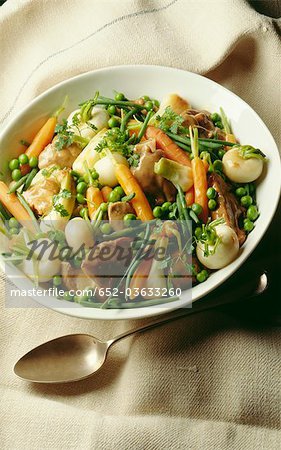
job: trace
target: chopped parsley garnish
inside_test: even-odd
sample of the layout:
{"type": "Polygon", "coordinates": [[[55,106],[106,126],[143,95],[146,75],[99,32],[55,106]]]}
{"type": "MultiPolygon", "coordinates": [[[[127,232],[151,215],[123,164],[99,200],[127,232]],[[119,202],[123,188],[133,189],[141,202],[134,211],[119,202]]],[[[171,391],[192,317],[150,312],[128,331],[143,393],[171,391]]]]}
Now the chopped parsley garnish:
{"type": "Polygon", "coordinates": [[[55,148],[59,151],[70,146],[74,143],[78,144],[83,148],[88,144],[89,140],[81,136],[80,130],[78,128],[79,120],[77,113],[74,117],[74,121],[73,123],[75,127],[77,127],[79,135],[74,133],[68,126],[67,120],[63,119],[62,123],[56,125],[55,131],[57,134],[55,142],[55,148]]]}
{"type": "Polygon", "coordinates": [[[156,118],[159,122],[159,128],[163,130],[165,132],[169,132],[169,131],[174,134],[183,133],[187,134],[188,132],[188,128],[182,126],[183,121],[184,123],[184,118],[173,111],[171,107],[167,107],[164,112],[162,116],[157,116],[157,118],[156,118]]]}
{"type": "Polygon", "coordinates": [[[60,204],[61,199],[66,199],[71,198],[72,195],[70,191],[66,189],[63,189],[63,190],[59,192],[59,194],[53,196],[53,207],[62,217],[66,217],[69,216],[69,213],[65,208],[61,202],[60,204]]]}
{"type": "Polygon", "coordinates": [[[53,173],[55,171],[58,169],[58,166],[53,166],[49,168],[47,168],[49,169],[45,168],[41,171],[41,173],[45,178],[49,178],[53,173]]]}
{"type": "Polygon", "coordinates": [[[128,131],[123,132],[118,129],[113,129],[108,131],[100,142],[95,149],[97,152],[101,152],[105,149],[108,149],[113,152],[117,152],[128,159],[129,164],[134,167],[138,166],[140,156],[134,152],[134,146],[130,138],[128,131]]]}
{"type": "Polygon", "coordinates": [[[68,129],[67,119],[63,119],[61,124],[57,124],[55,130],[57,134],[56,140],[55,142],[55,146],[57,150],[61,150],[68,147],[73,144],[74,140],[74,132],[68,129]]]}

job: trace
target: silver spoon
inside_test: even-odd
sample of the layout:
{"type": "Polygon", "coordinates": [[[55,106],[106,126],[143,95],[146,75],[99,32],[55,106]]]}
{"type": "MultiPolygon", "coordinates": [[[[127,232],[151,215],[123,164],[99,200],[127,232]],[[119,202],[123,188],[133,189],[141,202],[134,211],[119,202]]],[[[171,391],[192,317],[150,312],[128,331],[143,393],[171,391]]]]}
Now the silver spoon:
{"type": "MultiPolygon", "coordinates": [[[[214,295],[205,300],[195,302],[192,308],[178,310],[174,312],[167,317],[158,319],[145,326],[134,328],[123,333],[108,341],[102,341],[93,336],[85,334],[75,334],[63,336],[52,340],[41,345],[35,348],[23,356],[16,364],[14,368],[14,373],[22,379],[33,382],[40,383],[63,383],[81,380],[89,377],[99,370],[103,365],[106,359],[110,346],[126,337],[138,332],[142,332],[185,316],[208,310],[221,305],[232,302],[241,297],[241,291],[239,296],[239,287],[235,292],[231,291],[220,296],[214,295]]],[[[266,290],[268,283],[267,275],[264,273],[254,281],[254,286],[251,286],[247,296],[254,297],[261,294],[266,290]]],[[[244,286],[244,296],[245,294],[245,284],[244,286]]]]}

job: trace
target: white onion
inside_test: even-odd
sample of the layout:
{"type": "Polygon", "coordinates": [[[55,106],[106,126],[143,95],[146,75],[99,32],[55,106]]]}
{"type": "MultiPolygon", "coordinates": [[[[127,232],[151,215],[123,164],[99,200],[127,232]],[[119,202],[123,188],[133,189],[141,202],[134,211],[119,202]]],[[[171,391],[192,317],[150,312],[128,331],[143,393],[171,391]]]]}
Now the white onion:
{"type": "Polygon", "coordinates": [[[47,260],[43,259],[40,261],[34,263],[39,265],[37,266],[38,273],[35,273],[33,260],[27,260],[23,261],[22,266],[23,271],[30,279],[34,279],[38,274],[38,282],[47,282],[51,280],[54,276],[60,273],[61,261],[57,258],[53,260],[47,260]]]}
{"type": "Polygon", "coordinates": [[[198,242],[196,249],[197,256],[199,261],[206,267],[210,269],[219,269],[224,267],[231,263],[237,257],[239,250],[239,243],[238,238],[234,230],[229,226],[225,224],[221,224],[214,227],[216,232],[220,239],[220,241],[217,246],[213,255],[214,246],[209,244],[209,256],[204,255],[204,243],[198,242]]]}
{"type": "MultiPolygon", "coordinates": [[[[112,187],[116,186],[118,183],[118,181],[115,175],[115,171],[114,164],[112,161],[111,157],[107,156],[106,156],[97,161],[94,166],[95,169],[99,175],[99,181],[102,185],[106,185],[112,187]]],[[[128,166],[128,163],[125,157],[124,157],[118,153],[112,153],[113,156],[117,162],[125,165],[128,166]]]]}
{"type": "Polygon", "coordinates": [[[261,175],[263,168],[263,160],[256,158],[251,158],[245,159],[239,155],[239,148],[234,148],[227,151],[223,157],[222,161],[223,165],[223,170],[227,177],[232,181],[238,183],[248,183],[253,181],[257,179],[261,175]]]}
{"type": "Polygon", "coordinates": [[[65,228],[65,237],[68,245],[72,248],[73,252],[77,252],[83,245],[87,248],[92,247],[94,243],[93,234],[89,224],[82,218],[77,217],[70,220],[67,224],[65,228]]]}

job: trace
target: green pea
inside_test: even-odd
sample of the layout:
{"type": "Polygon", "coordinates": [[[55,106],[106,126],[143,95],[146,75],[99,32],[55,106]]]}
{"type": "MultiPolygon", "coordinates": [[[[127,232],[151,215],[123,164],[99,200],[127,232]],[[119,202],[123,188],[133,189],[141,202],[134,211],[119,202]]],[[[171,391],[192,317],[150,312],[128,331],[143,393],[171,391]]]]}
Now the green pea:
{"type": "Polygon", "coordinates": [[[251,205],[251,207],[250,205],[247,211],[247,218],[251,220],[251,221],[255,221],[258,218],[259,214],[257,207],[255,205],[251,205]]]}
{"type": "Polygon", "coordinates": [[[126,222],[129,222],[133,220],[136,220],[136,215],[134,214],[127,214],[125,215],[123,220],[126,222]]]}
{"type": "Polygon", "coordinates": [[[79,193],[76,195],[76,199],[78,203],[83,204],[85,203],[85,199],[83,194],[79,193]]]}
{"type": "Polygon", "coordinates": [[[113,190],[114,192],[118,192],[117,193],[120,197],[120,198],[124,196],[125,194],[125,193],[122,187],[120,186],[116,186],[113,190]]]}
{"type": "Polygon", "coordinates": [[[223,168],[223,165],[221,160],[215,160],[213,164],[214,170],[220,172],[222,172],[223,168]]]}
{"type": "Polygon", "coordinates": [[[115,203],[116,202],[120,201],[121,196],[114,190],[112,190],[109,195],[108,197],[108,201],[111,202],[115,203]]]}
{"type": "Polygon", "coordinates": [[[161,218],[163,213],[162,208],[160,206],[156,206],[153,210],[153,216],[156,218],[161,218]]]}
{"type": "Polygon", "coordinates": [[[24,153],[20,155],[18,159],[20,164],[23,165],[28,163],[29,161],[29,160],[28,156],[24,153]]]}
{"type": "Polygon", "coordinates": [[[245,219],[244,222],[244,229],[246,232],[250,232],[252,231],[254,227],[254,223],[250,220],[249,219],[245,219]]]}
{"type": "Polygon", "coordinates": [[[145,102],[144,106],[146,109],[150,111],[153,110],[154,106],[152,101],[149,101],[145,102]]]}
{"type": "Polygon", "coordinates": [[[101,203],[100,208],[101,211],[103,212],[107,212],[108,208],[108,204],[104,202],[105,203],[101,203]]]}
{"type": "Polygon", "coordinates": [[[158,108],[159,108],[160,104],[160,103],[157,99],[153,99],[155,100],[152,100],[153,105],[158,108]]]}
{"type": "Polygon", "coordinates": [[[201,227],[196,227],[195,231],[194,233],[196,238],[199,239],[200,239],[202,235],[202,231],[201,227]]]}
{"type": "Polygon", "coordinates": [[[207,194],[206,192],[208,199],[215,199],[217,195],[217,191],[213,188],[211,187],[207,189],[207,194]]]}
{"type": "Polygon", "coordinates": [[[124,101],[125,99],[125,97],[123,93],[116,93],[115,98],[116,101],[124,101]]]}
{"type": "Polygon", "coordinates": [[[223,129],[223,125],[221,121],[218,121],[215,123],[216,127],[217,127],[221,129],[223,129]]]}
{"type": "Polygon", "coordinates": [[[81,182],[85,182],[83,181],[89,182],[87,174],[83,177],[83,176],[78,178],[77,183],[77,184],[81,182]]]}
{"type": "Polygon", "coordinates": [[[17,235],[19,233],[19,229],[17,227],[13,227],[9,229],[9,233],[12,235],[17,235]]]}
{"type": "Polygon", "coordinates": [[[251,196],[247,195],[246,195],[242,197],[241,197],[240,201],[242,206],[247,207],[248,207],[252,204],[253,200],[251,196]]]}
{"type": "Polygon", "coordinates": [[[145,95],[141,97],[143,98],[142,99],[146,102],[151,100],[149,96],[145,95]]]}
{"type": "Polygon", "coordinates": [[[115,105],[109,105],[107,109],[109,114],[111,115],[115,115],[116,111],[116,109],[115,105]]]}
{"type": "Polygon", "coordinates": [[[95,169],[94,168],[91,172],[91,175],[93,180],[97,180],[99,177],[99,175],[95,169]]]}
{"type": "Polygon", "coordinates": [[[87,184],[84,182],[79,182],[76,187],[77,193],[82,194],[84,194],[87,188],[87,184]]]}
{"type": "Polygon", "coordinates": [[[218,152],[218,156],[221,160],[222,159],[226,152],[225,150],[220,149],[218,152]]]}
{"type": "Polygon", "coordinates": [[[18,159],[12,159],[9,163],[9,169],[12,171],[19,168],[19,163],[18,159]]]}
{"type": "Polygon", "coordinates": [[[211,120],[215,123],[218,121],[222,120],[221,119],[220,115],[217,113],[212,113],[210,116],[211,120]]]}
{"type": "Polygon", "coordinates": [[[206,281],[206,280],[208,277],[208,272],[206,270],[202,270],[202,271],[198,273],[196,277],[198,282],[202,283],[202,282],[206,281]]]}
{"type": "Polygon", "coordinates": [[[70,293],[69,291],[65,291],[63,295],[64,300],[69,301],[73,301],[73,297],[70,293]]]}
{"type": "Polygon", "coordinates": [[[116,117],[112,116],[108,121],[108,124],[109,128],[113,128],[121,126],[120,125],[120,120],[116,117]]]}
{"type": "Polygon", "coordinates": [[[213,211],[214,210],[216,209],[217,205],[217,204],[216,200],[212,199],[211,198],[208,202],[208,206],[209,210],[213,211]]]}
{"type": "Polygon", "coordinates": [[[13,170],[11,175],[13,180],[15,181],[19,181],[22,176],[20,169],[15,169],[13,170]]]}
{"type": "Polygon", "coordinates": [[[86,218],[88,217],[88,208],[84,207],[80,210],[80,216],[85,219],[86,218]]]}
{"type": "Polygon", "coordinates": [[[38,166],[38,158],[36,156],[32,156],[29,160],[29,166],[32,168],[34,168],[38,166]]]}
{"type": "Polygon", "coordinates": [[[100,229],[103,234],[107,234],[106,235],[111,233],[112,229],[110,224],[108,223],[103,223],[102,225],[101,223],[100,229]]]}
{"type": "Polygon", "coordinates": [[[202,213],[202,207],[201,205],[197,203],[193,203],[191,207],[192,211],[198,216],[202,213]]]}
{"type": "Polygon", "coordinates": [[[62,284],[62,280],[61,276],[57,275],[56,274],[53,278],[53,286],[58,287],[56,286],[60,286],[62,284]]]}
{"type": "Polygon", "coordinates": [[[163,203],[161,207],[163,212],[165,213],[169,211],[171,206],[172,206],[172,203],[170,202],[167,202],[163,203]]]}
{"type": "Polygon", "coordinates": [[[9,223],[9,228],[19,228],[20,225],[18,221],[13,217],[12,216],[9,220],[8,225],[9,223]]]}
{"type": "Polygon", "coordinates": [[[245,188],[244,187],[241,187],[237,188],[235,192],[238,197],[242,197],[246,195],[246,193],[247,193],[245,188]]]}

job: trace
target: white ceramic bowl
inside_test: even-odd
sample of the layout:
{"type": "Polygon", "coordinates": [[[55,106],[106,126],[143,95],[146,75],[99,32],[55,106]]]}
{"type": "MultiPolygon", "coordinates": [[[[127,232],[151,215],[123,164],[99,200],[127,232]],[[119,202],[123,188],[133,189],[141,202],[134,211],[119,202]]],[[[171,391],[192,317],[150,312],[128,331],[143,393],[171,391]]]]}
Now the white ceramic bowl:
{"type": "MultiPolygon", "coordinates": [[[[187,305],[211,292],[233,274],[249,256],[263,236],[271,221],[277,207],[280,194],[280,182],[281,178],[280,159],[278,149],[271,134],[263,122],[253,109],[237,96],[223,87],[208,79],[193,73],[166,67],[142,66],[122,66],[106,68],[83,74],[60,83],[39,96],[28,105],[18,114],[2,132],[0,141],[1,161],[0,170],[5,171],[7,167],[7,161],[19,153],[18,141],[23,137],[27,139],[41,126],[50,113],[54,111],[62,103],[65,96],[70,96],[65,116],[84,100],[91,98],[97,89],[102,95],[111,96],[114,89],[123,92],[130,98],[136,98],[141,95],[147,95],[160,99],[167,93],[175,92],[187,99],[193,107],[208,110],[212,112],[217,111],[221,105],[230,119],[234,133],[239,139],[241,143],[250,144],[261,149],[265,152],[268,158],[268,163],[257,188],[257,199],[260,212],[260,216],[253,231],[242,248],[239,257],[230,265],[212,274],[207,281],[194,287],[191,293],[187,290],[178,301],[162,306],[124,310],[104,310],[89,308],[84,308],[59,300],[54,297],[34,297],[39,303],[62,313],[77,317],[91,319],[123,319],[142,318],[167,312],[187,305]]],[[[22,289],[31,289],[33,285],[28,278],[17,278],[17,269],[10,276],[16,286],[22,289]]]]}

